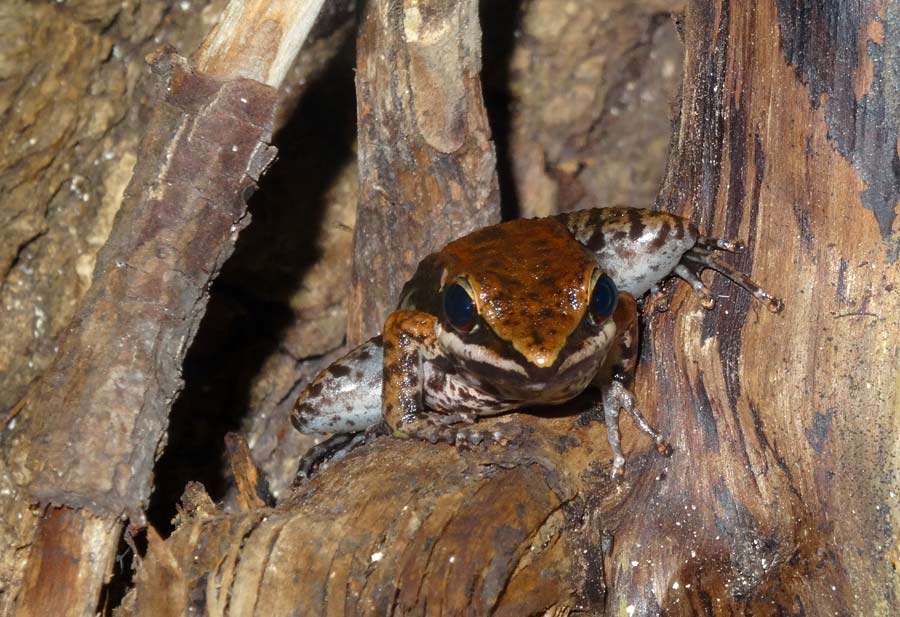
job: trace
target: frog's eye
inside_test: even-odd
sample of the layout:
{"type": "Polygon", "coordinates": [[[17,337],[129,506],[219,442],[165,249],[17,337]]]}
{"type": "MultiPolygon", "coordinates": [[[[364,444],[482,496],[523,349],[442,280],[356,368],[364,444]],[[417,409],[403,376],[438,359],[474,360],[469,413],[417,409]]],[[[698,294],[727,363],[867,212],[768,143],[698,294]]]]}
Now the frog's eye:
{"type": "Polygon", "coordinates": [[[456,329],[461,332],[466,333],[471,332],[475,326],[477,313],[475,303],[467,290],[459,283],[454,283],[446,288],[444,295],[444,311],[448,322],[456,329]]]}
{"type": "Polygon", "coordinates": [[[617,304],[618,292],[616,286],[610,277],[605,274],[600,274],[595,283],[592,291],[589,312],[591,318],[594,323],[598,325],[606,321],[613,313],[617,304]]]}

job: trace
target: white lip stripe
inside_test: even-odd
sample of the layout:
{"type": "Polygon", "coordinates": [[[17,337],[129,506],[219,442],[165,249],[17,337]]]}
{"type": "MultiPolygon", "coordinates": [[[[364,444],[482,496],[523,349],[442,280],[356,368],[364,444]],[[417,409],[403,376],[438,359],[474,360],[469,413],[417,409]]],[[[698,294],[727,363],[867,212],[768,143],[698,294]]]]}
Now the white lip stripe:
{"type": "Polygon", "coordinates": [[[452,354],[470,360],[485,363],[503,370],[516,373],[527,378],[528,374],[526,370],[516,362],[503,358],[483,347],[475,345],[467,344],[455,334],[439,327],[438,337],[440,344],[452,354]]]}
{"type": "Polygon", "coordinates": [[[609,343],[614,337],[616,328],[614,320],[610,319],[602,327],[601,331],[596,336],[592,337],[579,349],[566,358],[559,369],[559,374],[580,362],[591,355],[598,355],[608,350],[609,343]]]}
{"type": "MultiPolygon", "coordinates": [[[[467,344],[456,334],[439,326],[437,330],[439,343],[452,354],[473,361],[482,362],[506,371],[515,373],[527,378],[529,374],[521,365],[513,361],[502,357],[482,346],[467,344]]],[[[614,339],[616,328],[615,323],[611,318],[602,327],[601,331],[595,336],[590,338],[582,347],[566,358],[557,372],[561,373],[582,361],[589,356],[603,353],[608,347],[610,341],[614,339]]]]}

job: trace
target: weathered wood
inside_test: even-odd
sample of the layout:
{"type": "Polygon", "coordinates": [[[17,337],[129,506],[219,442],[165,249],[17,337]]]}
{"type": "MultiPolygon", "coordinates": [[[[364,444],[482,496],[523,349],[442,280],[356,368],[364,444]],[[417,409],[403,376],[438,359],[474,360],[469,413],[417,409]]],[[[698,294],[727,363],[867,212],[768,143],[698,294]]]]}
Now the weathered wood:
{"type": "MultiPolygon", "coordinates": [[[[744,238],[750,248],[734,262],[786,300],[781,315],[758,310],[747,296],[714,277],[718,308],[707,313],[685,286],[678,287],[668,312],[647,317],[637,391],[644,411],[675,446],[672,458],[663,460],[627,420],[622,424],[627,466],[623,483],[610,483],[605,426],[578,423],[569,408],[552,418],[518,415],[483,421],[519,426],[518,446],[459,452],[448,446],[383,438],[328,469],[280,506],[225,516],[195,494],[177,532],[165,543],[150,533],[150,550],[122,614],[165,615],[201,608],[213,614],[564,614],[577,611],[609,615],[891,615],[900,611],[900,586],[891,565],[897,561],[898,383],[897,223],[897,72],[891,69],[900,19],[894,7],[777,2],[690,2],[684,18],[686,61],[679,122],[660,204],[693,217],[707,233],[744,238]]],[[[373,311],[357,297],[356,311],[373,311]]]]}
{"type": "Polygon", "coordinates": [[[170,405],[181,386],[180,363],[202,316],[209,282],[230,252],[239,229],[248,223],[244,198],[275,154],[269,144],[275,91],[250,80],[216,81],[196,73],[179,57],[164,51],[153,60],[154,70],[160,74],[160,101],[143,142],[144,157],[138,163],[110,238],[99,256],[93,284],[66,335],[52,367],[27,402],[15,434],[33,437],[22,470],[30,495],[39,501],[89,507],[98,512],[137,514],[149,495],[152,466],[163,438],[170,405]]]}
{"type": "Polygon", "coordinates": [[[246,440],[239,433],[229,433],[225,435],[226,451],[230,469],[236,485],[238,506],[245,511],[275,504],[265,479],[260,473],[253,460],[246,440]]]}
{"type": "MultiPolygon", "coordinates": [[[[202,316],[209,282],[231,250],[238,229],[246,224],[244,195],[275,154],[268,145],[275,100],[273,89],[248,80],[217,82],[195,73],[178,57],[165,52],[155,59],[154,69],[161,74],[159,105],[151,121],[134,175],[107,244],[100,253],[92,285],[76,318],[63,339],[56,360],[29,398],[15,430],[5,440],[11,449],[12,468],[32,500],[72,508],[67,518],[72,528],[99,524],[105,527],[100,549],[80,550],[80,537],[56,536],[55,542],[70,543],[76,557],[45,566],[47,557],[34,551],[31,561],[40,573],[82,583],[65,596],[23,595],[17,609],[24,614],[82,614],[94,612],[101,582],[107,576],[111,561],[100,557],[116,550],[118,521],[124,512],[139,521],[150,493],[153,465],[163,443],[170,406],[181,386],[180,362],[202,316]]],[[[43,589],[51,583],[39,575],[35,585],[43,589]]],[[[40,530],[54,524],[44,517],[40,530]]]]}
{"type": "Polygon", "coordinates": [[[898,309],[895,221],[898,192],[896,93],[900,87],[887,59],[900,43],[900,13],[881,3],[770,2],[690,2],[685,17],[686,62],[679,127],[660,201],[668,208],[691,214],[708,233],[746,238],[749,249],[734,260],[786,301],[780,316],[756,309],[747,296],[715,278],[718,310],[706,314],[686,291],[677,294],[671,311],[651,319],[641,361],[639,400],[656,414],[676,450],[650,500],[630,505],[633,515],[615,530],[615,546],[606,567],[610,591],[605,607],[610,615],[634,605],[634,614],[776,615],[889,615],[900,611],[900,587],[888,561],[897,549],[892,527],[898,516],[896,482],[900,457],[897,447],[898,309]]]}
{"type": "MultiPolygon", "coordinates": [[[[325,472],[273,515],[279,532],[297,509],[308,527],[283,535],[263,525],[220,531],[266,547],[264,564],[289,568],[285,580],[240,561],[259,587],[231,592],[261,598],[272,613],[296,609],[327,614],[515,613],[505,602],[516,599],[519,613],[580,608],[609,615],[894,614],[898,609],[897,581],[889,563],[897,548],[890,523],[897,519],[896,448],[898,321],[894,210],[896,119],[885,111],[897,86],[883,63],[882,50],[895,43],[897,15],[868,8],[857,14],[787,7],[770,2],[747,5],[690,3],[685,16],[686,67],[679,126],[660,203],[692,216],[708,232],[747,239],[748,251],[735,261],[786,300],[780,315],[755,309],[749,298],[715,278],[719,308],[707,313],[685,286],[678,288],[669,311],[649,318],[637,387],[644,409],[668,435],[675,450],[671,460],[647,454],[649,443],[623,422],[629,465],[625,483],[610,486],[604,427],[519,415],[504,420],[524,427],[520,448],[458,453],[447,447],[385,439],[325,472]],[[544,532],[548,553],[537,552],[537,564],[552,552],[552,575],[519,584],[528,567],[503,568],[544,532]],[[831,57],[856,49],[857,75],[829,71],[831,57]],[[304,572],[277,558],[284,552],[304,556],[304,572]],[[549,534],[554,511],[569,523],[549,534]],[[864,118],[890,130],[862,130],[864,118]],[[283,604],[266,589],[289,590],[283,604]],[[508,592],[496,594],[495,581],[502,580],[508,592]],[[504,516],[510,506],[518,512],[514,522],[504,516]]],[[[187,531],[174,542],[190,581],[202,581],[226,549],[210,552],[206,567],[192,569],[187,559],[196,544],[187,531]]]]}
{"type": "Polygon", "coordinates": [[[360,183],[348,325],[348,343],[358,343],[380,332],[387,314],[395,308],[400,289],[423,257],[456,237],[499,220],[500,211],[495,156],[482,97],[479,75],[481,56],[477,0],[374,0],[367,2],[357,41],[358,158],[360,183]]]}
{"type": "MultiPolygon", "coordinates": [[[[276,153],[270,143],[277,91],[270,86],[241,77],[241,60],[222,62],[215,78],[194,71],[185,60],[165,50],[150,60],[157,77],[156,105],[149,121],[139,160],[107,242],[98,257],[92,283],[50,369],[30,393],[13,430],[3,435],[3,448],[9,470],[27,496],[36,503],[60,505],[36,519],[36,531],[21,530],[23,539],[34,536],[22,590],[9,589],[20,614],[94,615],[101,583],[109,574],[123,514],[141,522],[151,488],[154,461],[163,447],[170,408],[182,385],[179,368],[204,311],[210,283],[232,250],[239,230],[248,223],[245,200],[276,153]],[[56,583],[65,583],[66,593],[47,593],[56,583]],[[51,550],[54,543],[67,547],[64,555],[51,550]]],[[[265,24],[231,21],[212,36],[219,42],[272,26],[270,12],[254,11],[250,15],[268,15],[265,24]]],[[[277,47],[287,35],[305,36],[311,17],[306,14],[303,27],[295,26],[291,12],[281,9],[280,38],[271,40],[277,47]]],[[[271,64],[283,56],[275,54],[261,60],[271,64]]],[[[285,47],[296,48],[303,42],[291,39],[285,47]]],[[[210,61],[209,51],[201,51],[199,59],[210,61]]]]}
{"type": "Polygon", "coordinates": [[[262,0],[251,0],[243,2],[230,2],[225,8],[219,22],[191,58],[198,70],[214,78],[227,79],[243,78],[250,79],[276,88],[281,84],[305,40],[325,0],[304,0],[297,2],[262,0]]]}
{"type": "Polygon", "coordinates": [[[109,517],[63,506],[49,508],[44,512],[31,547],[31,555],[26,569],[16,612],[18,617],[43,617],[49,615],[77,615],[90,614],[89,605],[97,606],[100,588],[111,570],[115,556],[120,522],[109,517]],[[80,564],[91,564],[93,567],[76,567],[80,564]],[[90,595],[85,597],[86,589],[90,595]]]}
{"type": "Polygon", "coordinates": [[[233,516],[203,512],[186,519],[166,542],[152,543],[138,577],[138,585],[125,604],[127,615],[181,614],[207,606],[223,608],[223,615],[271,614],[290,615],[491,614],[517,616],[596,605],[600,590],[603,538],[592,508],[613,509],[629,496],[628,482],[646,462],[640,457],[633,458],[624,484],[608,480],[610,453],[603,425],[580,426],[573,415],[553,418],[518,415],[486,422],[518,427],[525,436],[520,448],[495,447],[461,453],[451,446],[383,438],[313,479],[279,507],[233,516]],[[166,606],[179,607],[167,614],[166,606]]]}

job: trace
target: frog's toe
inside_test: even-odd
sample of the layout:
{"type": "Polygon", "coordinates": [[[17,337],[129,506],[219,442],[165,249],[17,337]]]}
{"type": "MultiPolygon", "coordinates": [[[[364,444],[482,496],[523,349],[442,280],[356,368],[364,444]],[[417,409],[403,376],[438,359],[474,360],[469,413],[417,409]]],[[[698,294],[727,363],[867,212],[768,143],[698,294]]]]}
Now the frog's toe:
{"type": "Polygon", "coordinates": [[[712,291],[702,282],[697,271],[683,264],[679,264],[674,270],[675,274],[690,284],[703,307],[708,310],[715,306],[715,300],[712,291]]]}
{"type": "Polygon", "coordinates": [[[403,425],[394,432],[395,436],[401,438],[415,438],[433,443],[446,443],[461,449],[483,446],[491,443],[495,443],[507,447],[517,445],[522,432],[511,426],[496,427],[489,429],[480,429],[474,426],[448,426],[442,418],[425,417],[403,425]]]}
{"type": "Polygon", "coordinates": [[[353,450],[365,443],[370,435],[369,431],[355,433],[337,433],[324,441],[311,447],[300,459],[294,482],[295,487],[312,476],[316,471],[324,468],[328,463],[342,459],[353,450]]]}
{"type": "Polygon", "coordinates": [[[403,424],[394,431],[394,436],[398,438],[412,438],[427,441],[433,444],[442,443],[455,444],[457,441],[457,431],[450,427],[429,417],[425,417],[403,424]]]}
{"type": "Polygon", "coordinates": [[[650,291],[650,295],[644,300],[643,305],[645,314],[651,316],[655,314],[668,312],[671,300],[669,291],[660,286],[653,286],[650,291]]]}
{"type": "Polygon", "coordinates": [[[732,240],[700,236],[696,242],[696,246],[700,247],[707,250],[719,250],[736,253],[745,251],[746,247],[745,243],[736,240],[732,240]]]}
{"type": "Polygon", "coordinates": [[[503,426],[490,429],[465,428],[458,431],[457,446],[476,446],[485,445],[493,443],[505,447],[516,447],[519,443],[521,436],[521,431],[509,425],[503,426]]]}

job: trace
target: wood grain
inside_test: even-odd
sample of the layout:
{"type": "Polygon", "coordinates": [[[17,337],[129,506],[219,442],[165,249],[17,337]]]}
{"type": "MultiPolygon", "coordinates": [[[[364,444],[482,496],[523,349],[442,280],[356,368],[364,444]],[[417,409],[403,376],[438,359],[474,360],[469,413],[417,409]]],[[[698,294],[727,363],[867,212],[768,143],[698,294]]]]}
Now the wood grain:
{"type": "Polygon", "coordinates": [[[457,237],[500,220],[499,197],[495,157],[478,75],[481,67],[480,30],[476,0],[372,0],[362,15],[357,45],[358,156],[360,187],[348,322],[348,343],[357,344],[380,332],[388,313],[396,307],[399,290],[422,258],[457,237]]]}
{"type": "MultiPolygon", "coordinates": [[[[156,82],[151,95],[157,103],[148,119],[137,164],[106,243],[98,255],[91,286],[60,342],[54,362],[31,390],[14,427],[3,434],[4,466],[31,504],[55,506],[32,518],[34,525],[16,530],[28,552],[22,552],[24,578],[5,592],[15,599],[16,615],[95,615],[101,586],[110,573],[124,517],[141,524],[151,490],[154,464],[164,446],[171,405],[182,388],[181,364],[206,309],[209,285],[233,249],[239,230],[248,224],[246,200],[276,153],[270,145],[277,91],[272,86],[242,77],[241,63],[221,63],[215,77],[200,72],[166,47],[149,58],[156,82]]],[[[302,40],[282,41],[283,36],[305,34],[309,28],[296,28],[290,13],[284,11],[278,38],[269,42],[298,48],[302,40]]],[[[220,29],[212,37],[218,42],[263,28],[246,20],[220,29]]],[[[278,55],[256,61],[274,63],[278,55]]],[[[211,52],[203,51],[198,57],[209,60],[211,52]]]]}

